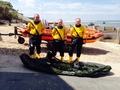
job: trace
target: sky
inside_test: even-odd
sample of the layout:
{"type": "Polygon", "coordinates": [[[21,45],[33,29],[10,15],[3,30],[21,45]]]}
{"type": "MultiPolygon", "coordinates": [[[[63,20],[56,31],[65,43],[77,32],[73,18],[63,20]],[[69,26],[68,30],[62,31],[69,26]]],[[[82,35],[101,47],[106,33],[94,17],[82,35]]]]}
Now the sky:
{"type": "Polygon", "coordinates": [[[73,21],[77,18],[82,18],[80,19],[85,21],[90,20],[92,21],[97,20],[120,20],[120,0],[5,0],[3,1],[8,1],[12,4],[13,8],[17,10],[25,16],[28,17],[33,17],[36,13],[40,14],[41,19],[46,19],[48,21],[58,21],[58,19],[63,19],[65,21],[73,21]]]}

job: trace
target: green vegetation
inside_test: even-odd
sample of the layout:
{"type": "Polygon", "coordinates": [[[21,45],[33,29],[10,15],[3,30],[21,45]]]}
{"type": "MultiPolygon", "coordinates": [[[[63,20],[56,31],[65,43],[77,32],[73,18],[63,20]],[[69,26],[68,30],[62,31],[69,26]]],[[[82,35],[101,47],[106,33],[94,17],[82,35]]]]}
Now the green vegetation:
{"type": "Polygon", "coordinates": [[[13,10],[13,7],[10,2],[4,1],[2,1],[0,0],[0,13],[1,11],[0,16],[0,20],[8,20],[10,23],[12,19],[18,19],[18,10],[17,12],[14,8],[13,10]]]}

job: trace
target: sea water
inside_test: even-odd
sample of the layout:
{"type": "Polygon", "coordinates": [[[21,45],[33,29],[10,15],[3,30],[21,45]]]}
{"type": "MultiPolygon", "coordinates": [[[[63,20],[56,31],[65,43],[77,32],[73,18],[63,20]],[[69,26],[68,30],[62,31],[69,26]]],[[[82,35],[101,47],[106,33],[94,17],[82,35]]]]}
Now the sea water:
{"type": "MultiPolygon", "coordinates": [[[[120,20],[97,20],[95,21],[81,21],[81,24],[87,26],[91,23],[92,23],[97,26],[106,26],[113,27],[120,28],[120,20]]],[[[74,25],[76,23],[72,21],[70,22],[71,21],[67,22],[64,22],[65,26],[70,27],[70,25],[74,25]]]]}

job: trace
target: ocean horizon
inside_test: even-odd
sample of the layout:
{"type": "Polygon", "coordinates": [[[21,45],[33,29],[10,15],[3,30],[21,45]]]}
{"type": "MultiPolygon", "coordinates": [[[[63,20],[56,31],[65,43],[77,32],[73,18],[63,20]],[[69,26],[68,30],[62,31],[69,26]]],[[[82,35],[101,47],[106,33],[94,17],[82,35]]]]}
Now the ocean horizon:
{"type": "MultiPolygon", "coordinates": [[[[90,20],[92,21],[88,20],[90,21],[84,20],[80,22],[82,23],[80,24],[87,26],[91,23],[92,23],[97,26],[104,26],[102,27],[106,26],[113,27],[120,28],[120,20],[98,20],[94,21],[90,20]]],[[[69,27],[70,25],[74,25],[76,23],[72,21],[66,21],[65,20],[64,25],[69,27]]]]}

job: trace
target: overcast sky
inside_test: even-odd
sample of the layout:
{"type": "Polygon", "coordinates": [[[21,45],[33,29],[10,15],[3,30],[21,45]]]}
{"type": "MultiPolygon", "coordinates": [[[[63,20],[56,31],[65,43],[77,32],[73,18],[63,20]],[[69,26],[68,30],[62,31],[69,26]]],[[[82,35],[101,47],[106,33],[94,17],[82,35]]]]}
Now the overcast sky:
{"type": "Polygon", "coordinates": [[[83,20],[120,20],[120,0],[5,0],[11,2],[11,5],[12,3],[14,9],[19,10],[20,13],[23,13],[23,15],[29,17],[33,17],[35,13],[36,13],[40,14],[41,18],[43,18],[49,21],[55,21],[61,18],[65,21],[73,21],[78,17],[82,19],[83,20]]]}

